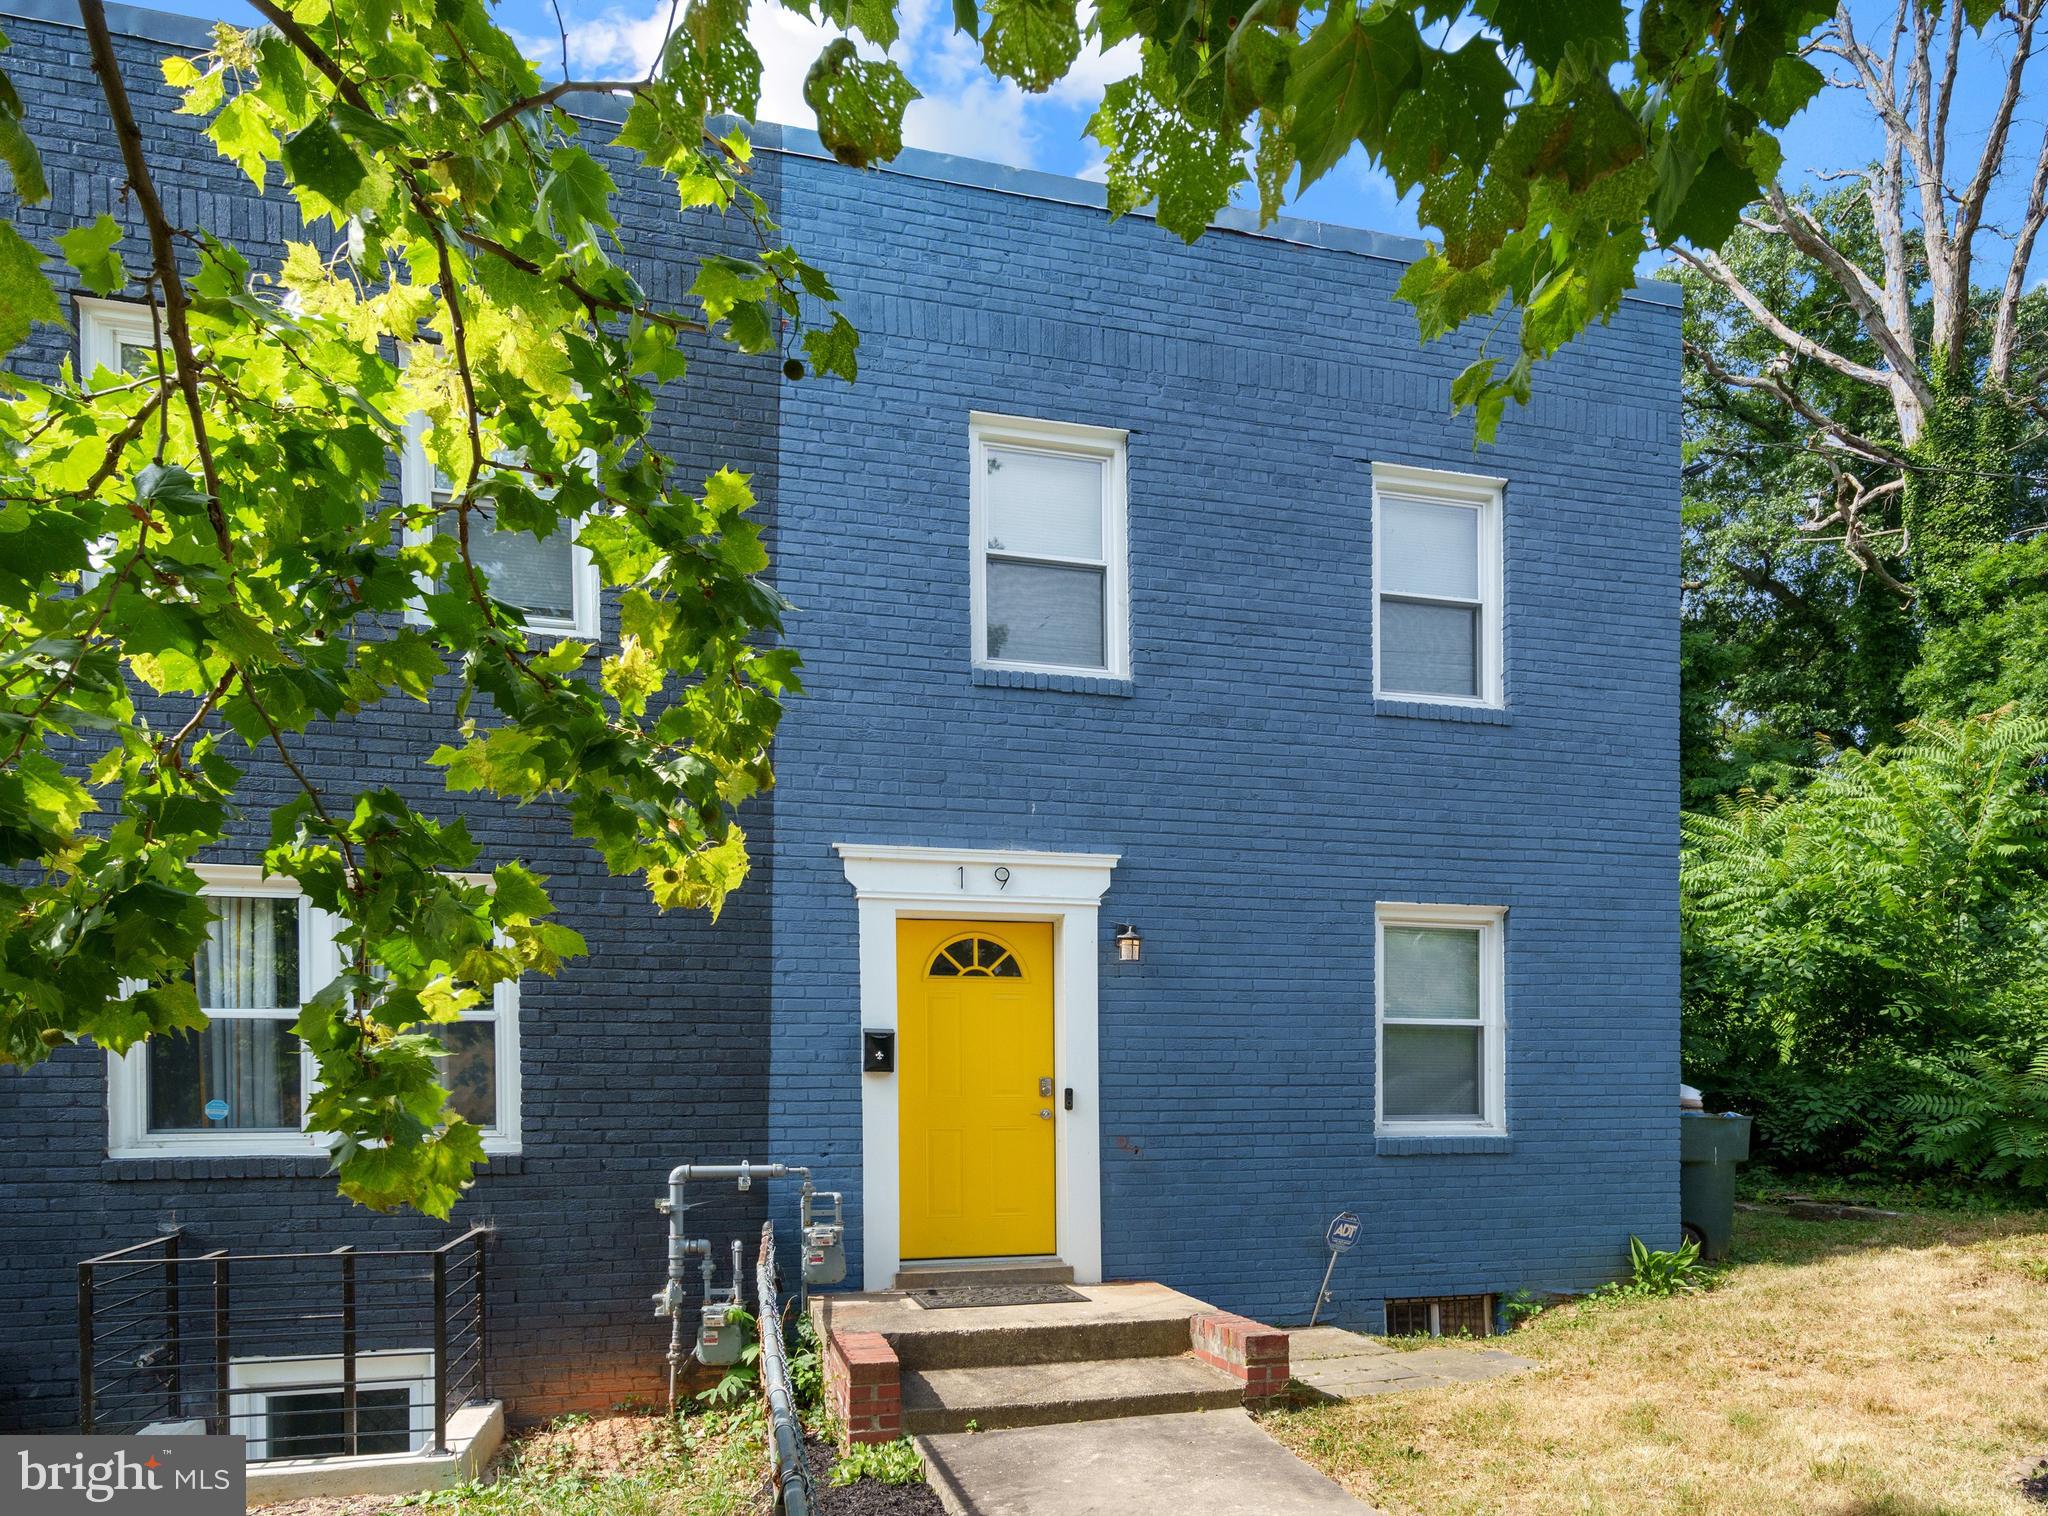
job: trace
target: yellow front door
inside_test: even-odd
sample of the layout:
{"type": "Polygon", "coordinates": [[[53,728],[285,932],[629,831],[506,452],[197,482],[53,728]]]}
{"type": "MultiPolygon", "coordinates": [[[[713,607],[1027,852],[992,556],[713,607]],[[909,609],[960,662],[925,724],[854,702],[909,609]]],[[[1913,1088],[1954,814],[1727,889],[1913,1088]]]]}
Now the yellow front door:
{"type": "Polygon", "coordinates": [[[1047,923],[903,921],[898,924],[901,1256],[920,1259],[1054,1254],[1055,1250],[1055,1097],[1053,1093],[1052,928],[1047,923]]]}

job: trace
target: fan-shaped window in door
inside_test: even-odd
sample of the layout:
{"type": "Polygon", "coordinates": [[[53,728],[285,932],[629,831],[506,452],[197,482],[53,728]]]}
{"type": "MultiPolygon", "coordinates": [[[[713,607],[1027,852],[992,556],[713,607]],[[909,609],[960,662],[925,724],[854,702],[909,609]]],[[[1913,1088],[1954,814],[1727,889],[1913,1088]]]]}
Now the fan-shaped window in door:
{"type": "Polygon", "coordinates": [[[966,976],[1016,978],[1023,977],[1020,964],[1005,946],[991,939],[969,936],[957,939],[940,950],[933,960],[928,971],[930,977],[962,977],[966,976]]]}

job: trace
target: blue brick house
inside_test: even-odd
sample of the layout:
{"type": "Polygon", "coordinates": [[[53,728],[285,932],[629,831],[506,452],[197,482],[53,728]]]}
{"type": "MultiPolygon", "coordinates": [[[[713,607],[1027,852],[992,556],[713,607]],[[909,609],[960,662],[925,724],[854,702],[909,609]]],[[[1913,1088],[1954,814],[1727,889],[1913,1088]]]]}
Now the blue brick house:
{"type": "MultiPolygon", "coordinates": [[[[293,1121],[302,1076],[280,1020],[321,979],[322,924],[256,875],[261,819],[221,849],[219,957],[198,967],[222,1016],[210,1047],[113,1058],[83,1047],[0,1083],[0,1429],[61,1427],[77,1416],[75,1262],[177,1228],[197,1248],[426,1246],[480,1222],[493,1224],[491,1387],[526,1417],[657,1393],[662,1332],[647,1316],[664,1244],[651,1204],[671,1163],[747,1157],[805,1164],[847,1197],[851,1287],[888,1288],[907,1259],[1056,1258],[1081,1281],[1156,1278],[1226,1309],[1285,1324],[1309,1316],[1333,1213],[1356,1212],[1363,1240],[1337,1267],[1328,1318],[1374,1330],[1435,1302],[1588,1287],[1618,1271],[1631,1233],[1667,1246],[1678,1234],[1676,825],[1678,309],[1654,286],[1543,370],[1536,399],[1482,448],[1447,399],[1470,342],[1418,348],[1411,314],[1391,297],[1414,243],[1315,223],[1231,221],[1189,248],[1140,216],[1110,222],[1097,185],[911,151],[881,173],[835,165],[805,132],[763,128],[755,183],[794,243],[830,272],[862,334],[860,383],[786,382],[771,364],[704,348],[665,439],[692,466],[729,462],[753,475],[810,690],[785,717],[774,792],[748,809],[756,871],[718,923],[658,915],[548,817],[440,795],[397,711],[317,734],[311,764],[334,784],[370,769],[467,821],[488,855],[532,862],[594,952],[555,980],[523,984],[463,1030],[456,1081],[496,1151],[449,1227],[347,1207],[293,1121]],[[226,1077],[228,1118],[199,1100],[226,1077]]],[[[55,0],[6,0],[11,69],[49,157],[55,208],[9,209],[39,242],[103,209],[125,216],[80,34],[55,0]]],[[[154,83],[163,50],[206,46],[198,22],[115,7],[146,133],[184,166],[164,187],[175,219],[228,227],[259,255],[301,232],[287,200],[258,198],[154,83]]],[[[675,300],[721,226],[676,216],[669,191],[626,181],[641,277],[675,300]]],[[[578,560],[527,551],[536,623],[616,635],[616,619],[578,560]]],[[[118,356],[134,311],[79,298],[74,332],[39,327],[25,362],[118,356]]],[[[704,1229],[739,1236],[771,1204],[762,1193],[705,1195],[704,1229]]],[[[394,459],[393,488],[432,486],[394,459]]]]}

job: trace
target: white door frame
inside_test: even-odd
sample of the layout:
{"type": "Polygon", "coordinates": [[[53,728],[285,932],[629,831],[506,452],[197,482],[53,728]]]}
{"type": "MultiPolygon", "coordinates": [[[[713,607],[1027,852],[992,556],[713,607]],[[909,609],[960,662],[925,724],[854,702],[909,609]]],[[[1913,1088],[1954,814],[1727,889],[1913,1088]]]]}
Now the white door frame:
{"type": "MultiPolygon", "coordinates": [[[[1083,1284],[1101,1281],[1100,1143],[1098,1034],[1099,906],[1120,855],[853,844],[834,844],[858,899],[861,1030],[896,1030],[898,1023],[897,924],[901,919],[1048,920],[1054,927],[1054,998],[1057,1255],[1083,1284]],[[1073,1090],[1074,1110],[1066,1111],[1060,1091],[1073,1090]]],[[[889,1290],[901,1264],[898,1085],[895,1074],[861,1074],[863,1289],[889,1290]]]]}

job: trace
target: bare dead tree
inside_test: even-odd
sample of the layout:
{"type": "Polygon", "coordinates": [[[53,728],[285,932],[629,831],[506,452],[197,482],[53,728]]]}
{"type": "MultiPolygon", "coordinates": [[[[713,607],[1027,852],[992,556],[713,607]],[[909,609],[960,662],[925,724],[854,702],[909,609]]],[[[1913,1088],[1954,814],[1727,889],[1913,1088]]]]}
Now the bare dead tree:
{"type": "Polygon", "coordinates": [[[1866,268],[1779,182],[1743,222],[1759,234],[1785,238],[1841,295],[1879,357],[1875,364],[1851,357],[1799,330],[1775,311],[1717,254],[1674,249],[1677,256],[1718,283],[1787,352],[1884,394],[1897,421],[1897,442],[1873,439],[1822,413],[1798,394],[1779,363],[1752,374],[1727,371],[1702,350],[1688,351],[1722,385],[1771,395],[1806,420],[1832,480],[1805,526],[1815,533],[1839,528],[1846,552],[1903,596],[1910,591],[1885,571],[1871,543],[1865,513],[1901,492],[1943,384],[1966,369],[1973,322],[1984,319],[1974,291],[1997,280],[1986,365],[1974,381],[1985,391],[2007,392],[2012,378],[2027,269],[2048,211],[2048,125],[2036,141],[2019,109],[2029,96],[2048,99],[2048,82],[2034,66],[2037,28],[2048,0],[2010,0],[1980,32],[1967,28],[1960,0],[1900,0],[1875,39],[1860,34],[1847,3],[1805,49],[1810,58],[1832,59],[1831,87],[1860,94],[1884,136],[1878,160],[1843,176],[1858,180],[1876,229],[1880,266],[1866,268]],[[1992,97],[1992,113],[1977,153],[1951,157],[1950,122],[1959,90],[1992,97]],[[2028,195],[2016,224],[1994,227],[1986,215],[1994,193],[2015,172],[2030,172],[2028,195]],[[1932,322],[1923,350],[1915,328],[1916,301],[1924,292],[1932,322]],[[2009,256],[2002,278],[1983,275],[2002,241],[2009,256]]]}

